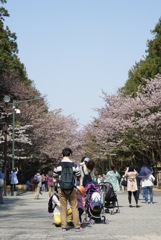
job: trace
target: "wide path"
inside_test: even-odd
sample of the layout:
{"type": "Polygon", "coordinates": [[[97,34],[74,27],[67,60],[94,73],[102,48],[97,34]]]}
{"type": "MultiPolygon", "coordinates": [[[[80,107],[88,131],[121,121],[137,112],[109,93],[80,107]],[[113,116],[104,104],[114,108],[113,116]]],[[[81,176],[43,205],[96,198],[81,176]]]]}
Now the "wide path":
{"type": "Polygon", "coordinates": [[[145,204],[141,196],[139,202],[140,208],[133,207],[129,209],[127,199],[127,192],[121,192],[117,194],[118,202],[120,206],[120,212],[113,215],[106,213],[106,216],[109,220],[109,224],[95,224],[90,227],[87,225],[82,232],[75,232],[73,228],[71,228],[66,232],[61,232],[61,228],[57,228],[53,225],[52,214],[49,214],[47,210],[48,197],[48,193],[44,193],[41,195],[39,200],[34,200],[34,192],[28,192],[18,196],[8,196],[4,198],[4,204],[0,204],[0,240],[51,240],[55,239],[56,240],[161,240],[161,193],[154,193],[154,204],[145,204]]]}

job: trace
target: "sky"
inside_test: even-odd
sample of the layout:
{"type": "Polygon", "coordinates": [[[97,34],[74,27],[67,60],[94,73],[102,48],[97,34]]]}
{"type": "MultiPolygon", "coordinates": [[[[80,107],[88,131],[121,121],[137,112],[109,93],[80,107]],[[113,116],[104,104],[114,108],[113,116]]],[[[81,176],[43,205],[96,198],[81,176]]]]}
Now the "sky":
{"type": "Polygon", "coordinates": [[[9,11],[10,17],[5,20],[5,24],[9,27],[11,31],[16,33],[19,52],[18,56],[26,68],[27,74],[41,94],[45,95],[51,111],[57,109],[62,109],[62,114],[66,116],[70,115],[76,119],[82,127],[91,122],[98,115],[95,109],[104,107],[103,91],[109,94],[117,94],[118,88],[123,87],[128,77],[128,72],[136,62],[140,61],[143,57],[147,48],[147,41],[154,38],[151,32],[161,17],[161,0],[73,0],[8,0],[4,7],[9,11]]]}

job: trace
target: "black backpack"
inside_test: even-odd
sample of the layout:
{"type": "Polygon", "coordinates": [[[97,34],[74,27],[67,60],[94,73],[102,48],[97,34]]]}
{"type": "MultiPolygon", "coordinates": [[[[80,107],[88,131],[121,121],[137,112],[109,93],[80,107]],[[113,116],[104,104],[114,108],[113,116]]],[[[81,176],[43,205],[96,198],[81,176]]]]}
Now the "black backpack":
{"type": "Polygon", "coordinates": [[[53,213],[54,210],[57,205],[56,203],[53,209],[53,206],[52,199],[54,195],[58,198],[59,201],[59,197],[57,193],[54,193],[50,198],[48,202],[48,211],[49,213],[53,213]]]}
{"type": "Polygon", "coordinates": [[[82,167],[82,170],[84,175],[83,179],[83,183],[82,183],[84,187],[90,182],[93,182],[92,178],[89,171],[88,174],[85,174],[84,171],[84,167],[82,167]]]}
{"type": "Polygon", "coordinates": [[[65,190],[73,190],[75,186],[75,182],[73,170],[72,166],[74,166],[72,165],[70,166],[62,166],[61,176],[59,184],[60,184],[60,189],[65,190]]]}

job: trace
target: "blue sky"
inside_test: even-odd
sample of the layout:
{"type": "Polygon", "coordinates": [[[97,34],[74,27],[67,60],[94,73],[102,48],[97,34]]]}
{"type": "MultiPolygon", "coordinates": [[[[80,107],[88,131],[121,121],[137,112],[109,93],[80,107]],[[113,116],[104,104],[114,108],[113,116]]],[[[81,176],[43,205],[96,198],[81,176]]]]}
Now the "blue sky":
{"type": "Polygon", "coordinates": [[[110,94],[115,94],[120,87],[124,86],[127,79],[130,68],[145,55],[147,40],[151,40],[153,36],[150,31],[154,29],[161,16],[161,1],[159,0],[92,0],[34,0],[9,0],[4,6],[9,12],[10,16],[5,22],[9,27],[11,31],[17,33],[17,40],[19,51],[18,55],[22,63],[24,63],[29,78],[34,81],[36,88],[43,94],[47,95],[47,100],[49,104],[49,109],[52,110],[61,108],[63,115],[71,115],[78,120],[81,125],[85,125],[98,115],[93,109],[105,106],[102,97],[102,90],[110,94]]]}

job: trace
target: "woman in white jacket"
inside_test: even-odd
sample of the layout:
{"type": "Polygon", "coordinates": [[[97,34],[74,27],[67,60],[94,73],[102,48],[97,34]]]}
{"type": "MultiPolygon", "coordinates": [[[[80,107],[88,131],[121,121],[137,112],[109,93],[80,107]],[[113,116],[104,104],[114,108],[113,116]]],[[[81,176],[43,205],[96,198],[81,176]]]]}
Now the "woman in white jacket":
{"type": "Polygon", "coordinates": [[[148,191],[150,195],[150,203],[153,204],[153,189],[155,178],[151,173],[149,177],[146,177],[142,178],[141,183],[142,188],[143,192],[143,195],[145,199],[145,202],[148,203],[148,191]]]}

